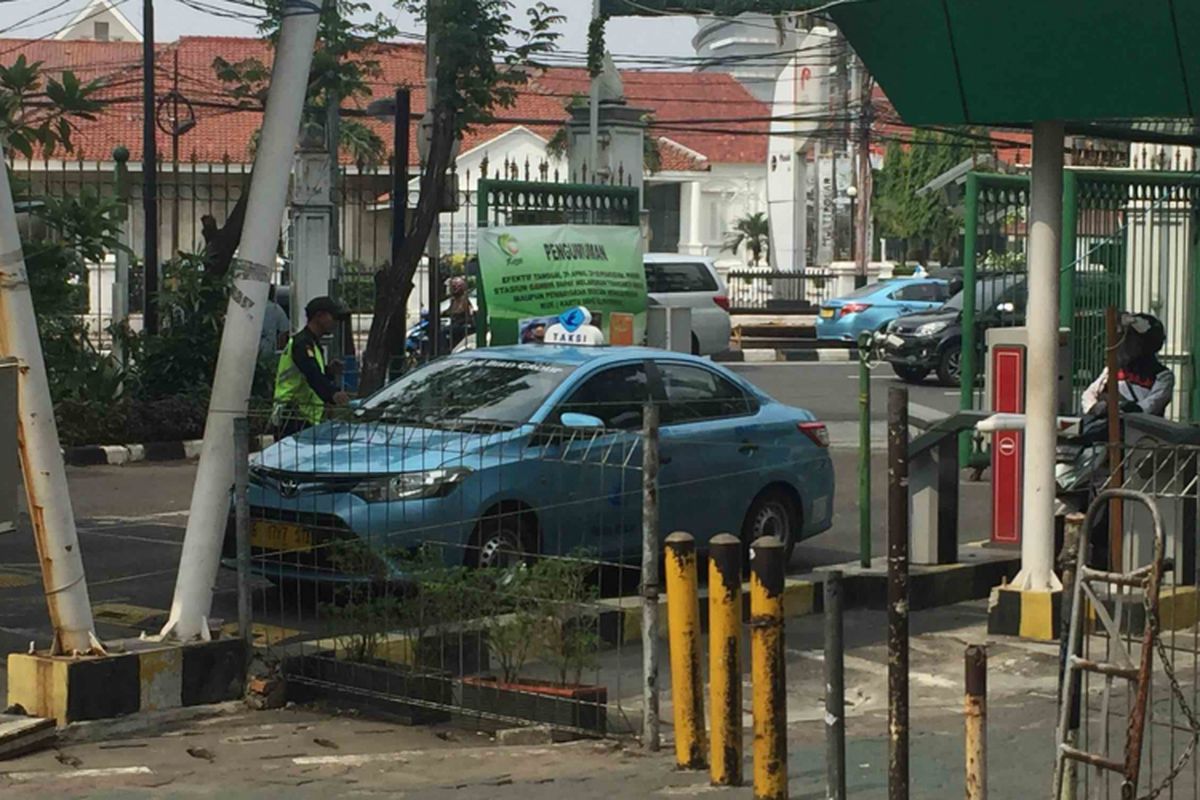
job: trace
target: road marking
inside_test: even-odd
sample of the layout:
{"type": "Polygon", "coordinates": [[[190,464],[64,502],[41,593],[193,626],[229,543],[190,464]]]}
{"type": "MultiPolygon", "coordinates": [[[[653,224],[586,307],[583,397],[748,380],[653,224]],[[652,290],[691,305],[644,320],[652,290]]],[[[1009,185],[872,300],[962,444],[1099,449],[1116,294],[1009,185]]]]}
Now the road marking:
{"type": "Polygon", "coordinates": [[[401,752],[397,753],[382,753],[347,755],[311,756],[303,756],[292,758],[292,764],[299,766],[319,766],[328,765],[361,766],[368,763],[385,761],[400,764],[407,764],[413,752],[401,752]]]}
{"type": "Polygon", "coordinates": [[[148,775],[154,772],[148,767],[142,766],[82,769],[60,772],[39,771],[19,772],[0,772],[0,778],[21,782],[50,779],[92,779],[130,775],[148,775]]]}
{"type": "Polygon", "coordinates": [[[88,521],[108,525],[144,523],[181,516],[185,517],[189,514],[189,510],[177,510],[130,516],[96,516],[88,518],[88,521]]]}
{"type": "Polygon", "coordinates": [[[89,535],[128,541],[132,541],[177,547],[181,548],[183,544],[182,541],[173,541],[173,540],[113,533],[101,530],[85,528],[78,528],[79,532],[89,535]]]}
{"type": "Polygon", "coordinates": [[[18,588],[31,585],[37,582],[37,577],[24,574],[8,572],[0,572],[0,589],[18,588]]]}

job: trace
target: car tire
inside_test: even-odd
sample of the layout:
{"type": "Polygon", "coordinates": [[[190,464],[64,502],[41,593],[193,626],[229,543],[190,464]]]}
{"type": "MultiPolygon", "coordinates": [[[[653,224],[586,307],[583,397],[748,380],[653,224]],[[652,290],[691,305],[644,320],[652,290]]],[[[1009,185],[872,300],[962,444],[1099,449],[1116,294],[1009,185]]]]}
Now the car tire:
{"type": "Polygon", "coordinates": [[[755,498],[746,515],[742,528],[742,540],[747,548],[759,537],[773,534],[783,542],[785,562],[789,562],[799,536],[801,524],[801,513],[798,502],[788,491],[776,487],[766,489],[755,498]]]}
{"type": "Polygon", "coordinates": [[[478,524],[466,556],[466,565],[478,568],[509,568],[529,563],[536,550],[536,535],[526,513],[514,511],[499,511],[482,518],[478,524]]]}
{"type": "Polygon", "coordinates": [[[896,364],[892,364],[892,368],[897,377],[903,381],[908,383],[917,384],[922,382],[928,373],[928,369],[922,367],[896,364]]]}
{"type": "Polygon", "coordinates": [[[960,378],[960,368],[961,344],[955,343],[944,349],[939,358],[937,369],[937,376],[940,383],[946,386],[958,386],[960,378]]]}
{"type": "Polygon", "coordinates": [[[691,354],[696,356],[700,356],[700,344],[697,336],[693,333],[691,336],[691,354]]]}

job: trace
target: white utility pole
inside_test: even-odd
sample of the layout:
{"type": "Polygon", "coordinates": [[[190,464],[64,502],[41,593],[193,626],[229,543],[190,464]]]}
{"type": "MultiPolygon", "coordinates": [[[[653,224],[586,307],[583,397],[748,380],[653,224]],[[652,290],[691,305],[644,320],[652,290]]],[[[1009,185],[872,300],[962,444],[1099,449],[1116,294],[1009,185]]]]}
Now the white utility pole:
{"type": "Polygon", "coordinates": [[[1046,591],[1061,589],[1061,583],[1054,572],[1054,503],[1056,486],[1054,472],[1057,430],[1059,323],[1058,308],[1062,206],[1064,125],[1060,122],[1036,122],[1033,127],[1033,154],[1028,245],[1028,271],[1027,334],[1024,463],[1021,569],[1011,585],[1019,590],[1046,591]]]}
{"type": "Polygon", "coordinates": [[[161,635],[184,641],[210,637],[208,621],[229,508],[229,493],[234,477],[233,419],[246,414],[281,222],[286,206],[288,181],[302,113],[319,22],[320,1],[286,0],[262,132],[247,203],[245,226],[233,266],[234,280],[221,342],[196,482],[194,488],[171,613],[161,635]]]}
{"type": "Polygon", "coordinates": [[[15,357],[19,363],[18,394],[18,443],[29,514],[32,522],[50,619],[54,632],[52,654],[103,653],[103,649],[95,636],[93,618],[41,345],[6,166],[0,159],[0,354],[15,357]]]}

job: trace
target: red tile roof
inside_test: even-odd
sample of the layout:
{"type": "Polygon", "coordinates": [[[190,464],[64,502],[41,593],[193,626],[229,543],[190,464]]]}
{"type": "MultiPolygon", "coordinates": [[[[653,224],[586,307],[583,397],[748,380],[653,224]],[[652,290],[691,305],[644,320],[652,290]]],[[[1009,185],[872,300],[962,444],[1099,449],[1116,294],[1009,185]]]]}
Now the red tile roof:
{"type": "MultiPolygon", "coordinates": [[[[630,105],[649,110],[655,125],[651,135],[667,137],[687,149],[665,148],[663,169],[707,168],[687,150],[701,154],[708,163],[764,163],[767,149],[766,122],[744,123],[739,119],[766,117],[769,110],[728,74],[626,70],[622,76],[630,105]]],[[[218,56],[232,63],[253,57],[269,63],[272,53],[264,41],[252,38],[186,36],[158,47],[157,93],[164,96],[172,87],[175,53],[179,59],[180,92],[193,103],[199,123],[180,140],[181,159],[201,163],[248,163],[250,139],[261,124],[261,113],[232,108],[233,99],[213,74],[212,63],[218,56]]],[[[78,123],[76,156],[86,160],[108,160],[114,147],[125,145],[134,161],[141,159],[141,47],[139,43],[0,39],[0,63],[10,63],[20,55],[40,61],[50,74],[72,69],[82,79],[104,81],[101,97],[110,102],[96,121],[78,123]]],[[[588,78],[584,69],[550,68],[535,74],[511,107],[496,110],[497,122],[470,130],[462,143],[464,151],[491,140],[519,124],[549,140],[567,117],[565,106],[573,96],[587,94],[588,78]]],[[[425,109],[423,45],[388,43],[369,56],[380,63],[381,74],[368,79],[375,97],[389,97],[397,86],[411,87],[414,116],[425,109]]],[[[392,126],[385,120],[360,118],[386,142],[390,158],[392,126]]],[[[170,137],[158,131],[159,154],[170,153],[170,137]]],[[[414,131],[408,163],[418,164],[414,131]]],[[[370,98],[345,101],[345,107],[363,107],[370,98]]]]}

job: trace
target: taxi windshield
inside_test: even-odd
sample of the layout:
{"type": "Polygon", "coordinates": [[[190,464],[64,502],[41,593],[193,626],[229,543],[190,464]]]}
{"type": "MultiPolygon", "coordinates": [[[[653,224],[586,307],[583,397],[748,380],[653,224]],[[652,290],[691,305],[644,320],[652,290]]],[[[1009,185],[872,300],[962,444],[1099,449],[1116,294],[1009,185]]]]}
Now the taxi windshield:
{"type": "Polygon", "coordinates": [[[380,419],[424,423],[441,423],[461,420],[478,421],[511,427],[526,423],[548,397],[575,369],[573,365],[544,361],[488,358],[452,358],[435,361],[404,376],[366,399],[355,415],[361,419],[380,419]]]}

